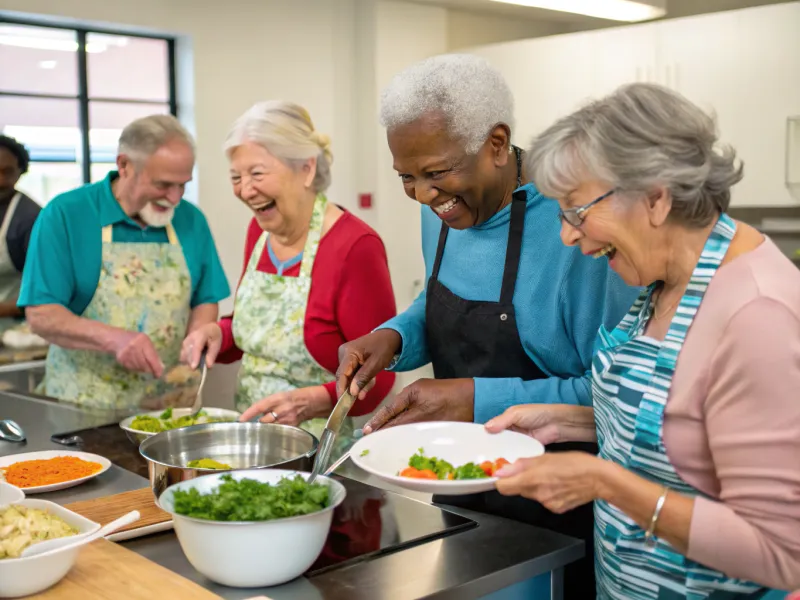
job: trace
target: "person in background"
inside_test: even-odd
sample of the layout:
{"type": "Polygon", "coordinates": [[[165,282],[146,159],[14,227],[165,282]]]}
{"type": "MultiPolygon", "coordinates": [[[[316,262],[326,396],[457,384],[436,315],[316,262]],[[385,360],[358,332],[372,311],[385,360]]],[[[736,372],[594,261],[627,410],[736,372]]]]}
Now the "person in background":
{"type": "Polygon", "coordinates": [[[30,159],[29,154],[25,147],[15,139],[4,135],[0,135],[0,223],[0,305],[0,329],[6,329],[23,317],[23,311],[16,305],[32,230],[41,209],[39,204],[22,192],[15,189],[17,182],[28,170],[30,159]]]}
{"type": "MultiPolygon", "coordinates": [[[[592,344],[600,324],[614,328],[638,292],[628,287],[604,263],[559,244],[557,205],[542,195],[523,169],[524,152],[512,144],[513,97],[503,76],[484,59],[470,55],[446,55],[426,59],[395,76],[381,96],[381,116],[398,176],[407,196],[421,204],[422,240],[428,285],[410,308],[372,333],[342,346],[338,389],[362,390],[385,369],[407,371],[432,363],[435,379],[419,379],[382,407],[364,428],[364,432],[402,423],[443,420],[483,423],[512,405],[535,402],[591,405],[591,392],[586,374],[591,364],[592,344]]],[[[568,597],[583,597],[594,589],[591,544],[593,525],[591,505],[582,506],[565,515],[554,515],[537,503],[504,498],[495,492],[463,497],[435,496],[433,500],[521,520],[589,541],[587,557],[565,569],[568,597]]],[[[597,449],[589,444],[560,446],[552,450],[597,449]]]]}
{"type": "Polygon", "coordinates": [[[561,204],[562,242],[609,263],[628,284],[646,287],[621,323],[611,331],[600,328],[593,363],[593,407],[518,405],[486,425],[491,432],[514,427],[544,441],[598,440],[600,456],[578,453],[551,454],[518,461],[499,473],[498,491],[532,498],[559,512],[594,500],[596,521],[597,598],[603,599],[698,598],[760,598],[772,588],[791,591],[800,584],[800,273],[771,240],[753,228],[726,215],[733,187],[744,173],[731,148],[719,145],[713,120],[682,96],[654,84],[630,84],[557,122],[535,140],[529,154],[530,171],[543,190],[561,204]]]}
{"type": "MultiPolygon", "coordinates": [[[[197,366],[202,350],[207,347],[207,364],[242,360],[234,399],[244,421],[262,415],[261,421],[298,425],[319,436],[338,398],[333,374],[338,364],[337,351],[341,344],[364,335],[397,313],[384,245],[378,234],[358,218],[328,200],[325,193],[331,182],[331,155],[329,138],[316,130],[306,109],[290,102],[272,101],[255,104],[235,122],[225,144],[234,194],[253,214],[246,236],[244,265],[232,315],[195,331],[184,343],[184,360],[197,366]]],[[[376,386],[351,409],[352,417],[372,412],[395,383],[393,373],[379,374],[376,386]]],[[[339,437],[337,455],[351,442],[352,422],[348,420],[339,437]]]]}
{"type": "Polygon", "coordinates": [[[42,390],[46,395],[88,407],[134,410],[167,392],[169,370],[179,365],[180,348],[186,334],[218,319],[218,303],[231,293],[205,217],[197,207],[181,198],[186,184],[191,180],[195,158],[194,141],[173,116],[155,115],[133,121],[121,132],[116,169],[103,180],[55,197],[41,213],[33,232],[19,300],[33,331],[51,343],[42,390]]]}

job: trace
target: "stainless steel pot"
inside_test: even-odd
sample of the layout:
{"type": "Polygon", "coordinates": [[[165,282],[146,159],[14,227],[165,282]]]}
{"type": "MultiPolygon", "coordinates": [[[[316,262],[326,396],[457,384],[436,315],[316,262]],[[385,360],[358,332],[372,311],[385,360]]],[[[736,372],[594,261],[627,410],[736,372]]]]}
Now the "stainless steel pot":
{"type": "Polygon", "coordinates": [[[230,465],[232,470],[258,468],[277,468],[310,472],[318,443],[317,438],[305,430],[292,426],[276,424],[228,422],[197,425],[161,432],[143,441],[139,449],[141,455],[147,460],[150,483],[156,500],[172,484],[201,476],[220,472],[220,470],[199,469],[186,466],[191,461],[206,458],[230,465]]]}

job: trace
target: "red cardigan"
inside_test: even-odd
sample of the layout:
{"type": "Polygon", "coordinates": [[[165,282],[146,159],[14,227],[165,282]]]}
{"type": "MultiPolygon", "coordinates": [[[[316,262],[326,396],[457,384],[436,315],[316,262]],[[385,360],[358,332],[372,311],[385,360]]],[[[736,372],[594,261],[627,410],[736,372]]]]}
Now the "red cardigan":
{"type": "MultiPolygon", "coordinates": [[[[338,348],[344,343],[367,334],[397,314],[385,248],[378,234],[365,223],[346,211],[321,239],[313,269],[304,326],[304,335],[306,347],[313,358],[333,375],[332,380],[325,384],[333,405],[337,400],[336,385],[333,376],[338,366],[338,348]]],[[[388,394],[395,381],[395,374],[384,370],[377,377],[376,386],[370,391],[364,401],[357,402],[351,409],[350,416],[364,415],[373,411],[388,394]]],[[[235,344],[232,332],[232,314],[218,321],[222,331],[222,345],[218,363],[232,363],[242,358],[242,352],[235,344]]],[[[243,276],[255,246],[263,231],[254,218],[248,228],[245,249],[243,276]]],[[[256,270],[266,273],[278,274],[265,245],[256,270]]],[[[300,271],[301,262],[283,271],[283,275],[297,277],[300,271]]]]}

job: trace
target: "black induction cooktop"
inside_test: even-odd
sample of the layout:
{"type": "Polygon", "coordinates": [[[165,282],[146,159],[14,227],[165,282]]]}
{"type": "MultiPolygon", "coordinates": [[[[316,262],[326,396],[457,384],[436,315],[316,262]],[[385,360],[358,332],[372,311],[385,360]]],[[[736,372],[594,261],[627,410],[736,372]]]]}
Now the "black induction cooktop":
{"type": "MultiPolygon", "coordinates": [[[[347,493],[345,500],[334,512],[332,526],[323,551],[305,575],[310,578],[323,573],[447,536],[477,526],[476,522],[438,507],[344,477],[333,476],[345,486],[347,493]]],[[[148,477],[147,463],[117,423],[110,425],[52,436],[53,442],[77,435],[80,439],[73,447],[82,451],[103,455],[116,465],[144,477],[148,477]]]]}

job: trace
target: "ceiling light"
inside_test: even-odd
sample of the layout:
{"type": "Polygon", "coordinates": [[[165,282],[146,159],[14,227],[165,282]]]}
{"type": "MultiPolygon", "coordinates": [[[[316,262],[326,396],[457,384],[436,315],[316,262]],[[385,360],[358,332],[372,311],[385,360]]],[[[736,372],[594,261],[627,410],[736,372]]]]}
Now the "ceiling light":
{"type": "Polygon", "coordinates": [[[57,66],[57,61],[53,60],[45,60],[39,62],[39,67],[43,69],[53,69],[57,66]]]}
{"type": "Polygon", "coordinates": [[[617,21],[634,22],[648,20],[664,16],[666,12],[665,1],[649,0],[649,3],[631,0],[494,0],[492,1],[571,13],[617,21]]]}

